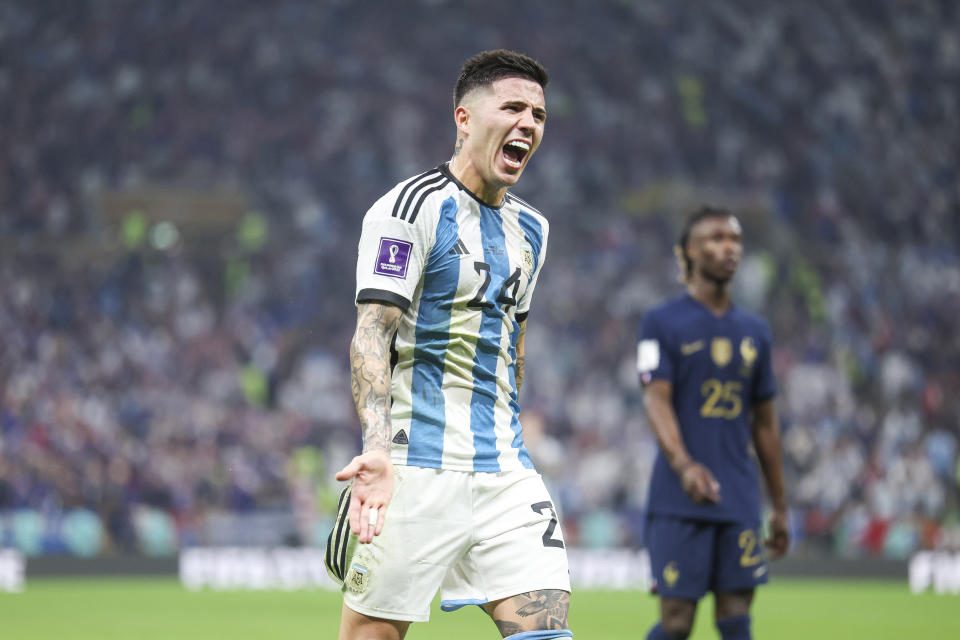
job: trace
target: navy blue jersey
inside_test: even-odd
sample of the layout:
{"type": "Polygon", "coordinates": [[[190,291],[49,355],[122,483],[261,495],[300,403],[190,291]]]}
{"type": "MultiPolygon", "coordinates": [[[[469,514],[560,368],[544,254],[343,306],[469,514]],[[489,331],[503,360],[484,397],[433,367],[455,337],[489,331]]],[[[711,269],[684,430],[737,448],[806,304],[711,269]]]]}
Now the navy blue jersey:
{"type": "Polygon", "coordinates": [[[648,510],[653,513],[717,521],[753,521],[759,517],[760,499],[757,466],[751,456],[750,407],[775,395],[776,390],[771,361],[771,332],[765,320],[734,305],[719,318],[686,292],[649,311],[642,321],[638,350],[638,368],[643,385],[659,378],[672,383],[672,405],[677,417],[683,441],[693,459],[709,468],[721,486],[719,504],[697,505],[686,495],[676,474],[661,451],[657,457],[649,489],[648,510]]]}

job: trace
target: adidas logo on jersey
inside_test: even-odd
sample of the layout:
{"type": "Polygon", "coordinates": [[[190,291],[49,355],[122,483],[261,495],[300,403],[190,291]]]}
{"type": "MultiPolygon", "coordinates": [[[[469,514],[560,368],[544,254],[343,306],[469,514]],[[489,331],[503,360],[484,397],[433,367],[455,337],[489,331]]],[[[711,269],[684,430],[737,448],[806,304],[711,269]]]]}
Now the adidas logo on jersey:
{"type": "Polygon", "coordinates": [[[466,246],[458,236],[456,243],[453,248],[449,251],[449,254],[454,255],[466,255],[470,253],[466,246]]]}
{"type": "Polygon", "coordinates": [[[393,443],[401,445],[408,445],[409,443],[407,435],[402,428],[394,437],[392,440],[393,443]]]}

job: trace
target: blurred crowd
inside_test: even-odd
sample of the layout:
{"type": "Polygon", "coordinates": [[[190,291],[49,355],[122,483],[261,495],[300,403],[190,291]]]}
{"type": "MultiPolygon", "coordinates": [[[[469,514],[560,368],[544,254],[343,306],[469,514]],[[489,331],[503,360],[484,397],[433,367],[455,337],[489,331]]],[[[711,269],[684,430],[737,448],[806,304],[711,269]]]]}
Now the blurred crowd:
{"type": "MultiPolygon", "coordinates": [[[[537,56],[551,72],[545,142],[516,190],[551,219],[551,245],[531,312],[521,422],[538,468],[551,486],[572,544],[591,547],[636,546],[642,536],[643,504],[656,444],[643,414],[634,360],[636,329],[644,311],[680,289],[671,251],[684,213],[704,202],[728,206],[743,219],[748,247],[735,285],[738,302],[765,315],[773,326],[786,471],[797,552],[904,557],[918,548],[960,548],[960,341],[955,330],[960,291],[960,8],[954,2],[841,1],[799,5],[743,0],[697,5],[667,2],[386,2],[104,1],[0,3],[0,513],[37,515],[45,524],[82,511],[103,528],[103,551],[143,551],[157,517],[168,522],[175,546],[208,542],[213,520],[246,514],[292,514],[287,542],[321,543],[337,488],[331,474],[360,448],[346,357],[354,320],[353,277],[360,220],[367,207],[396,182],[448,159],[454,144],[450,98],[461,61],[479,50],[505,46],[537,56]],[[243,192],[250,209],[241,223],[225,223],[214,239],[197,239],[148,218],[139,234],[134,211],[122,225],[104,214],[104,194],[162,188],[243,192]]],[[[15,543],[20,534],[7,526],[0,543],[15,543]]],[[[51,540],[35,552],[59,551],[51,540]]]]}

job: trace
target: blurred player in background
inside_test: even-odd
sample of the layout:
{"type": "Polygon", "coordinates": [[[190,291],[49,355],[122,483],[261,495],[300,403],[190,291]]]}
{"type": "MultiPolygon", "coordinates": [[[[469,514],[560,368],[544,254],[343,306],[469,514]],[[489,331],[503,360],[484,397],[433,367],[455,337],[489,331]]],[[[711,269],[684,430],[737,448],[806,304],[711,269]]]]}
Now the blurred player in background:
{"type": "Polygon", "coordinates": [[[725,210],[704,207],[687,218],[677,249],[687,291],[648,312],[643,319],[638,350],[638,366],[644,390],[644,407],[660,446],[649,488],[646,542],[650,555],[655,589],[660,598],[661,621],[648,632],[647,640],[685,639],[690,635],[699,599],[709,590],[714,592],[716,624],[723,640],[750,639],[750,608],[756,586],[767,581],[766,557],[781,557],[788,548],[787,512],[781,459],[779,426],[774,404],[775,384],[771,362],[771,332],[765,320],[731,303],[729,287],[743,254],[740,222],[725,210]],[[760,530],[761,502],[757,469],[750,452],[751,441],[759,460],[773,508],[769,540],[763,541],[760,530]]]}
{"type": "Polygon", "coordinates": [[[336,475],[353,483],[341,497],[337,521],[328,541],[327,568],[345,586],[340,639],[403,639],[411,621],[427,621],[432,597],[440,588],[445,611],[476,603],[490,615],[504,638],[534,640],[573,637],[567,626],[570,587],[565,547],[554,506],[524,444],[517,401],[524,374],[524,335],[530,303],[547,247],[548,222],[540,213],[509,192],[541,142],[546,116],[544,92],[548,74],[538,62],[515,52],[500,50],[481,53],[465,62],[454,92],[456,143],[452,160],[396,186],[374,204],[364,217],[357,268],[357,326],[351,345],[352,388],[363,432],[363,452],[336,475]]]}

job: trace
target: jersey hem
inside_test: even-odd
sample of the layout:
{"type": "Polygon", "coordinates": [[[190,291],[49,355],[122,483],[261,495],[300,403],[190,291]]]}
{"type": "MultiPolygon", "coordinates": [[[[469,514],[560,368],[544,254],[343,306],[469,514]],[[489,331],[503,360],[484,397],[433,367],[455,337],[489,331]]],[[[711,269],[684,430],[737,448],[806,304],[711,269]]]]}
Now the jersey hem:
{"type": "Polygon", "coordinates": [[[519,462],[507,466],[501,465],[477,468],[474,464],[462,465],[441,464],[431,459],[423,459],[407,457],[405,460],[391,457],[394,465],[415,467],[474,473],[498,473],[518,471],[523,470],[536,472],[535,467],[528,467],[519,462]]]}
{"type": "Polygon", "coordinates": [[[715,522],[724,523],[761,523],[760,513],[748,516],[747,515],[731,514],[731,515],[699,513],[679,510],[668,510],[653,508],[647,508],[647,515],[652,516],[664,516],[683,519],[715,522]]]}
{"type": "Polygon", "coordinates": [[[345,606],[358,613],[365,616],[397,621],[416,622],[427,622],[429,619],[429,613],[425,615],[419,614],[413,614],[383,610],[347,602],[348,595],[345,591],[344,600],[345,606]]]}

